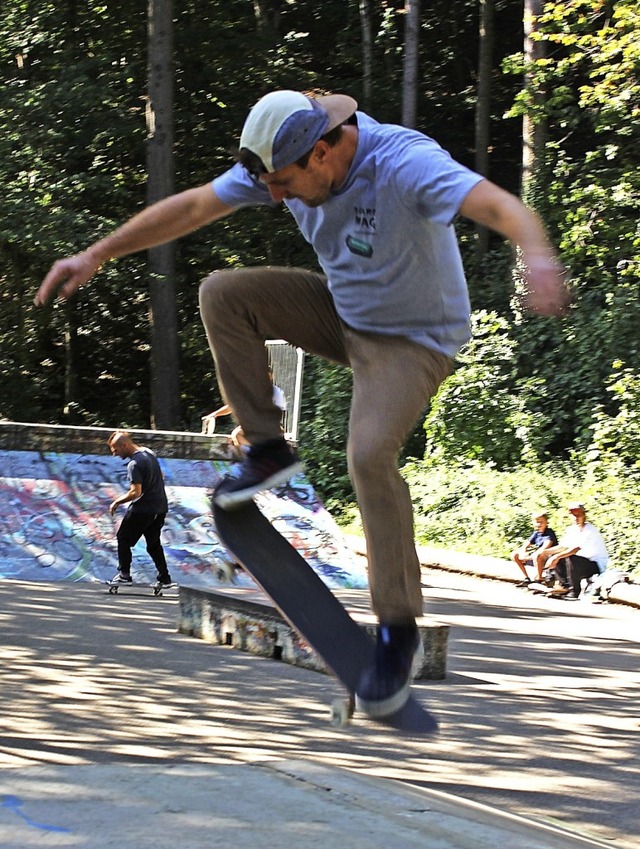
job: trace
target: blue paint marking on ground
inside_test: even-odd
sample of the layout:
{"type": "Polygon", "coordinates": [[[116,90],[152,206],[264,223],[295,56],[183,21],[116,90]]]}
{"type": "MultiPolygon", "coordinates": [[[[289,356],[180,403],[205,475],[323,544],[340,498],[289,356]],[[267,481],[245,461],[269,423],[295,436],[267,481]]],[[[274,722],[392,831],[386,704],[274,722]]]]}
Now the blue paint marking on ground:
{"type": "Polygon", "coordinates": [[[24,804],[22,799],[17,796],[11,795],[3,795],[0,800],[0,804],[4,807],[13,812],[31,827],[50,832],[65,833],[70,833],[71,829],[65,827],[45,824],[34,821],[21,810],[24,804]]]}

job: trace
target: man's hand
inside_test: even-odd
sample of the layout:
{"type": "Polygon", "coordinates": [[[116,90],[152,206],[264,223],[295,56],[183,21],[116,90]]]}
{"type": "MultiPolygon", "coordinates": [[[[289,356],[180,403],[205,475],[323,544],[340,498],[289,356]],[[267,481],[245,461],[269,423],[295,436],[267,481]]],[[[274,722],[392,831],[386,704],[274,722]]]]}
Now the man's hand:
{"type": "Polygon", "coordinates": [[[117,509],[119,505],[119,501],[115,500],[110,504],[109,508],[109,512],[111,515],[115,515],[114,514],[117,509]]]}
{"type": "Polygon", "coordinates": [[[101,266],[102,261],[89,250],[55,262],[41,284],[34,299],[34,305],[43,306],[56,294],[62,298],[69,298],[84,284],[90,280],[101,266]]]}
{"type": "Polygon", "coordinates": [[[570,300],[570,294],[566,282],[566,272],[562,265],[551,256],[547,254],[523,254],[522,259],[524,266],[524,291],[522,299],[524,307],[529,311],[536,314],[547,316],[560,316],[566,313],[570,300]]]}

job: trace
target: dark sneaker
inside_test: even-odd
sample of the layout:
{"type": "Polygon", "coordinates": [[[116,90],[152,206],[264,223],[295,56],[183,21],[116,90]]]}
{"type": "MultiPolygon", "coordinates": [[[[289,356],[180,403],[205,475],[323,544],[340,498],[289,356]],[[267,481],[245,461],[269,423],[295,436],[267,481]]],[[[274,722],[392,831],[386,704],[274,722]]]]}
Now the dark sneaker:
{"type": "Polygon", "coordinates": [[[264,442],[250,448],[243,463],[238,477],[225,477],[214,492],[213,500],[216,505],[226,510],[238,508],[249,501],[258,493],[284,483],[291,477],[302,470],[302,465],[297,456],[283,438],[264,442]]]}
{"type": "Polygon", "coordinates": [[[112,579],[110,583],[116,584],[119,583],[124,583],[128,584],[133,582],[130,573],[125,573],[118,571],[112,579]]]}
{"type": "Polygon", "coordinates": [[[528,587],[531,582],[531,580],[527,578],[520,581],[516,583],[515,587],[528,587]]]}
{"type": "Polygon", "coordinates": [[[156,581],[156,586],[162,588],[167,588],[171,587],[173,583],[170,575],[163,577],[158,577],[156,581]]]}
{"type": "Polygon", "coordinates": [[[408,699],[412,680],[422,659],[424,652],[417,625],[385,625],[381,623],[378,628],[375,652],[371,665],[362,673],[356,689],[356,707],[373,717],[382,717],[394,713],[402,708],[408,699]]]}

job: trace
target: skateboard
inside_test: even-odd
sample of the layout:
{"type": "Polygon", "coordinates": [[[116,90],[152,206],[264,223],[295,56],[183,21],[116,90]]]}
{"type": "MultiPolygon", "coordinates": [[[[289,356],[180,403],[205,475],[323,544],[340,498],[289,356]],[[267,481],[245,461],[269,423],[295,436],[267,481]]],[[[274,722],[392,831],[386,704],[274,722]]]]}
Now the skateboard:
{"type": "Polygon", "coordinates": [[[569,594],[567,590],[557,585],[550,585],[545,582],[532,582],[527,588],[536,595],[543,595],[549,598],[561,599],[572,598],[569,594]]]}
{"type": "Polygon", "coordinates": [[[539,581],[535,580],[528,585],[526,589],[531,592],[535,594],[544,594],[548,593],[551,588],[547,583],[543,581],[539,581]]]}
{"type": "Polygon", "coordinates": [[[576,596],[571,592],[565,588],[557,587],[547,589],[545,595],[549,598],[564,599],[575,600],[576,596]]]}
{"type": "Polygon", "coordinates": [[[238,574],[242,572],[242,567],[237,563],[219,562],[215,568],[215,575],[217,582],[236,585],[238,581],[238,574]]]}
{"type": "Polygon", "coordinates": [[[108,588],[108,593],[111,595],[117,595],[121,587],[122,588],[141,588],[152,589],[154,596],[158,597],[162,596],[165,590],[177,587],[177,584],[173,583],[167,586],[163,586],[158,582],[148,582],[134,581],[130,583],[126,583],[110,581],[105,582],[108,588]]]}
{"type": "MultiPolygon", "coordinates": [[[[250,503],[228,512],[213,504],[216,527],[221,540],[229,548],[290,624],[319,655],[346,690],[347,698],[333,701],[330,721],[335,725],[346,725],[355,712],[355,689],[361,673],[374,655],[374,642],[351,617],[346,609],[312,568],[262,514],[255,503],[250,503]]],[[[437,719],[411,694],[404,707],[395,713],[374,720],[410,734],[421,735],[435,732],[438,727],[437,719]]]]}

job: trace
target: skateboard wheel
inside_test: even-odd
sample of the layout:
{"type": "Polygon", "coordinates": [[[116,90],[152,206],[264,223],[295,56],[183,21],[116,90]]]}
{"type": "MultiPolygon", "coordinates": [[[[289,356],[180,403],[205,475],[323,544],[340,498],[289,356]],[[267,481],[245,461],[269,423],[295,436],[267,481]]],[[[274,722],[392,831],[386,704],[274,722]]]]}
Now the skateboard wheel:
{"type": "Polygon", "coordinates": [[[353,715],[355,706],[352,699],[336,698],[331,705],[331,724],[335,727],[343,727],[348,724],[353,715]]]}
{"type": "Polygon", "coordinates": [[[109,594],[117,594],[118,590],[118,587],[116,586],[111,586],[109,589],[109,594]]]}

